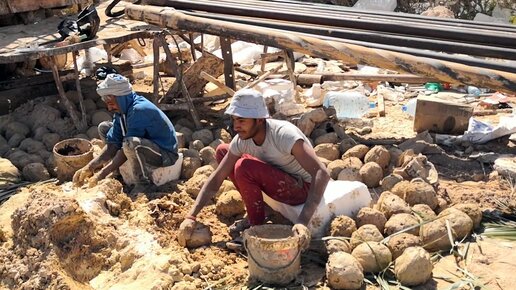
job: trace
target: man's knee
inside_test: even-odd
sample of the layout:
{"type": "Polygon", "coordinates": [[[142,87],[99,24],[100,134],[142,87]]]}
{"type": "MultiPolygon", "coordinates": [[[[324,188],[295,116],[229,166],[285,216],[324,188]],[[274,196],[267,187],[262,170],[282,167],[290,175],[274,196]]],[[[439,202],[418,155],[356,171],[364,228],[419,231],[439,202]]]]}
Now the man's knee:
{"type": "Polygon", "coordinates": [[[101,140],[105,141],[108,132],[113,126],[113,122],[109,121],[102,121],[98,126],[98,132],[101,139],[101,140]]]}
{"type": "Polygon", "coordinates": [[[228,144],[222,143],[224,144],[219,144],[216,149],[216,154],[215,154],[217,162],[220,163],[229,150],[229,144],[228,144]]]}
{"type": "Polygon", "coordinates": [[[136,147],[141,145],[141,139],[137,137],[125,137],[122,144],[122,149],[125,151],[123,152],[130,151],[134,152],[136,148],[136,147]]]}
{"type": "Polygon", "coordinates": [[[248,177],[256,173],[257,166],[260,165],[261,162],[255,159],[250,158],[242,157],[235,163],[234,171],[235,177],[237,180],[243,177],[248,177]]]}

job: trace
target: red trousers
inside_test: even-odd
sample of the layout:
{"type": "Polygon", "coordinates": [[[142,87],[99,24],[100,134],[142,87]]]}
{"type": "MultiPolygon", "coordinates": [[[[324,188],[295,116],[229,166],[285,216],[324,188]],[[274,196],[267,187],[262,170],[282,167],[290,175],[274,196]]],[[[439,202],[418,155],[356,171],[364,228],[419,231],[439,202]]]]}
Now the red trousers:
{"type": "MultiPolygon", "coordinates": [[[[252,156],[248,154],[244,154],[236,163],[229,177],[234,184],[241,195],[247,211],[249,221],[251,225],[256,225],[263,224],[265,217],[263,196],[262,191],[273,199],[286,204],[293,205],[297,205],[305,203],[310,184],[301,180],[302,184],[295,178],[283,171],[252,156]]],[[[229,149],[229,144],[220,144],[216,150],[216,158],[219,163],[227,153],[229,149]]]]}

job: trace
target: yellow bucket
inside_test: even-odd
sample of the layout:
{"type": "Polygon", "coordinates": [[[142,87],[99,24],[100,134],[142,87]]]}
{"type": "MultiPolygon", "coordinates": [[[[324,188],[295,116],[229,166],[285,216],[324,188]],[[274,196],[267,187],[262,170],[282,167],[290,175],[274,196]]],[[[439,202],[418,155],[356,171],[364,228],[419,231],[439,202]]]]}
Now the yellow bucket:
{"type": "Polygon", "coordinates": [[[265,225],[254,226],[249,229],[245,230],[243,234],[244,244],[248,254],[249,272],[251,277],[266,283],[277,285],[286,285],[293,281],[299,273],[300,269],[300,254],[299,239],[292,234],[291,226],[283,225],[266,224],[265,225]]]}

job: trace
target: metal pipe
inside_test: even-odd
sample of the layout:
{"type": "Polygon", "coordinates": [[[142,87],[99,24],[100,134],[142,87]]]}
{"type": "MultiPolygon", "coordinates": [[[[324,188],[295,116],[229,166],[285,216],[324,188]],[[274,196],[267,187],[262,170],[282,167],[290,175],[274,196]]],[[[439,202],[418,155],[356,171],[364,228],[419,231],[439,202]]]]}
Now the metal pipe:
{"type": "MultiPolygon", "coordinates": [[[[331,12],[338,11],[360,15],[369,15],[373,17],[391,17],[408,19],[416,21],[422,20],[426,20],[434,22],[441,22],[447,25],[473,25],[486,28],[503,29],[515,30],[516,29],[513,25],[500,23],[482,22],[460,19],[455,19],[435,17],[399,12],[377,11],[379,10],[373,11],[363,10],[345,6],[337,5],[331,5],[320,3],[309,2],[294,0],[267,0],[271,2],[283,4],[290,4],[294,7],[298,6],[302,6],[319,9],[331,12]]],[[[251,2],[247,0],[243,0],[241,1],[251,2]]]]}
{"type": "Polygon", "coordinates": [[[432,40],[421,38],[364,31],[354,30],[312,25],[310,26],[305,26],[301,23],[283,22],[252,18],[218,14],[192,12],[184,11],[185,14],[212,19],[235,22],[244,24],[257,25],[272,28],[325,36],[336,38],[341,38],[344,40],[355,40],[374,43],[390,45],[394,48],[390,50],[401,47],[407,47],[432,50],[453,53],[457,53],[488,57],[516,60],[516,49],[503,48],[499,47],[488,47],[481,45],[453,42],[438,40],[432,40]]]}
{"type": "Polygon", "coordinates": [[[516,44],[516,34],[509,33],[499,34],[495,34],[491,31],[457,30],[451,30],[441,26],[437,26],[412,24],[382,23],[375,21],[359,19],[353,20],[331,16],[319,17],[311,14],[280,11],[271,11],[254,7],[242,7],[237,4],[220,4],[198,0],[195,2],[184,0],[148,0],[149,3],[171,7],[178,9],[190,9],[201,10],[214,13],[229,14],[235,14],[243,16],[259,17],[263,18],[307,23],[332,26],[381,31],[395,33],[402,31],[406,34],[437,38],[442,38],[453,39],[473,43],[488,43],[491,45],[495,45],[513,48],[516,44]]]}
{"type": "Polygon", "coordinates": [[[193,31],[223,36],[285,49],[289,49],[313,56],[340,60],[350,63],[358,63],[372,65],[405,73],[431,77],[447,83],[456,83],[471,84],[511,93],[516,90],[516,74],[467,66],[451,62],[413,56],[406,54],[376,49],[334,41],[325,41],[313,37],[303,36],[297,33],[281,31],[267,28],[257,29],[253,26],[189,16],[170,8],[136,5],[130,4],[125,7],[129,18],[146,22],[175,30],[193,31]]]}
{"type": "Polygon", "coordinates": [[[217,3],[226,3],[242,5],[254,5],[251,7],[257,7],[266,8],[274,10],[291,11],[320,15],[324,14],[332,16],[337,16],[356,19],[367,19],[379,21],[390,21],[443,25],[448,28],[455,27],[459,29],[464,28],[468,28],[485,30],[486,28],[495,29],[499,31],[511,32],[512,33],[516,32],[516,27],[509,25],[490,25],[485,23],[481,23],[470,21],[464,21],[460,23],[452,22],[445,18],[423,18],[423,16],[410,14],[405,14],[413,17],[405,17],[403,13],[395,13],[395,15],[377,15],[377,11],[371,12],[369,11],[349,9],[348,11],[335,9],[337,7],[344,7],[334,5],[329,8],[313,7],[308,6],[306,2],[294,4],[286,3],[277,3],[268,1],[248,0],[237,1],[231,0],[217,0],[217,3]]]}

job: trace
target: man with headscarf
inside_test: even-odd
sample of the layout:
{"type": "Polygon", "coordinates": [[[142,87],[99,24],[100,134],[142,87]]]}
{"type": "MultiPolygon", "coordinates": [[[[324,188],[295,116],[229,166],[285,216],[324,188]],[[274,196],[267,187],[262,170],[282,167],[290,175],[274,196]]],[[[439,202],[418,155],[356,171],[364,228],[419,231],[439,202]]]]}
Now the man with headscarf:
{"type": "Polygon", "coordinates": [[[153,168],[169,166],[174,164],[178,160],[176,132],[173,125],[166,115],[154,104],[145,98],[136,94],[133,90],[129,80],[120,74],[110,74],[97,86],[97,92],[106,104],[108,110],[114,113],[113,120],[100,123],[98,129],[100,137],[106,144],[101,154],[75,173],[73,179],[74,184],[81,185],[89,178],[89,186],[93,185],[118,168],[127,161],[132,169],[136,182],[132,192],[144,192],[152,187],[153,181],[151,172],[153,168]],[[100,170],[94,175],[94,171],[100,170]]]}

